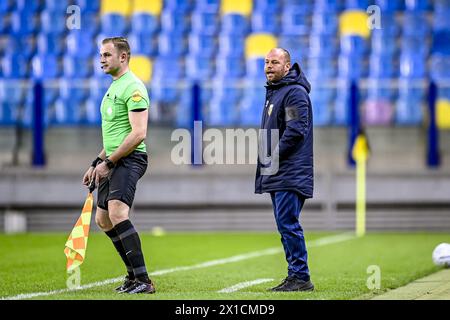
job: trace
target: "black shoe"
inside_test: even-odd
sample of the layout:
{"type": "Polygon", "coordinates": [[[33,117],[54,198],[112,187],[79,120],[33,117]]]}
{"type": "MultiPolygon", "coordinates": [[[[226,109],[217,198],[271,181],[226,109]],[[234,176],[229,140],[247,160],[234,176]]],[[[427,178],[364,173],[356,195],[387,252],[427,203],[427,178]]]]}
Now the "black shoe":
{"type": "Polygon", "coordinates": [[[285,278],[281,283],[274,287],[268,289],[268,291],[275,291],[279,288],[283,286],[288,280],[290,278],[289,276],[285,278]]]}
{"type": "Polygon", "coordinates": [[[130,280],[129,276],[127,275],[124,280],[123,284],[116,288],[115,289],[118,293],[122,293],[129,289],[133,284],[135,280],[130,280]]]}
{"type": "Polygon", "coordinates": [[[142,282],[138,280],[135,280],[132,286],[125,291],[127,293],[132,294],[141,293],[152,294],[156,292],[154,285],[150,279],[150,283],[142,282]]]}
{"type": "Polygon", "coordinates": [[[314,286],[312,282],[310,280],[306,281],[299,279],[295,277],[288,277],[285,282],[285,283],[279,286],[274,288],[272,291],[281,292],[302,291],[312,291],[314,290],[314,286]]]}

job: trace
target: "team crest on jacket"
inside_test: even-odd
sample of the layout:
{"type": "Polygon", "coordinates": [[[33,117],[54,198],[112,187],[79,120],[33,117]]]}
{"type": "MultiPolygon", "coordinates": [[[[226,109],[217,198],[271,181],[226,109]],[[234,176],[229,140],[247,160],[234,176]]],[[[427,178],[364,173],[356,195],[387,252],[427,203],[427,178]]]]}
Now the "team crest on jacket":
{"type": "Polygon", "coordinates": [[[270,104],[269,108],[268,109],[268,115],[270,116],[272,112],[273,108],[273,104],[270,104]]]}
{"type": "Polygon", "coordinates": [[[132,97],[131,96],[132,101],[137,102],[141,101],[142,100],[142,96],[139,90],[137,90],[133,92],[132,97]]]}

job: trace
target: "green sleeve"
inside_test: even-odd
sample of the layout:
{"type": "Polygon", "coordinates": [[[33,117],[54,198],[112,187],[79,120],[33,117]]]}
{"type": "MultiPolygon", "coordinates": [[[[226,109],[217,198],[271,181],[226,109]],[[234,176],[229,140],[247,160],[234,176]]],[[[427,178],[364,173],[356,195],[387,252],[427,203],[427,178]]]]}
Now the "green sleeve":
{"type": "Polygon", "coordinates": [[[128,111],[139,109],[147,109],[149,106],[149,99],[148,94],[146,88],[142,84],[136,83],[131,83],[125,91],[124,98],[128,111]]]}

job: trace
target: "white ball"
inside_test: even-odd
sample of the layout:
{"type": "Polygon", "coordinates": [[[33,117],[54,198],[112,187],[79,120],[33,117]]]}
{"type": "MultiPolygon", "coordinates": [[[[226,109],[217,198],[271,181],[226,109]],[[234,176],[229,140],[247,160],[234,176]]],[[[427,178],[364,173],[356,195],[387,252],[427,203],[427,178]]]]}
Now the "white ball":
{"type": "Polygon", "coordinates": [[[435,265],[449,267],[450,265],[450,244],[448,243],[441,243],[435,248],[432,254],[432,259],[435,265]]]}

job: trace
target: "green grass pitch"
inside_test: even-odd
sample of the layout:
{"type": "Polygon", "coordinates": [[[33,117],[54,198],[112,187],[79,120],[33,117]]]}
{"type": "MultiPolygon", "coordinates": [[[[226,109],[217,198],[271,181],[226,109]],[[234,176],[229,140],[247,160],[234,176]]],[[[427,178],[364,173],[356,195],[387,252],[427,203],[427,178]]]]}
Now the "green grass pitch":
{"type": "MultiPolygon", "coordinates": [[[[225,259],[224,263],[185,270],[175,269],[162,274],[150,275],[156,284],[157,293],[153,295],[124,295],[113,292],[119,282],[73,291],[63,291],[49,295],[35,296],[31,299],[180,299],[230,299],[366,299],[439,270],[431,261],[431,252],[437,244],[448,241],[448,234],[440,233],[370,233],[361,238],[354,238],[341,242],[312,246],[309,250],[309,261],[312,280],[317,288],[313,293],[268,293],[266,289],[279,283],[286,275],[287,266],[282,251],[235,261],[226,260],[231,257],[272,248],[281,248],[279,235],[275,233],[235,232],[201,233],[167,233],[164,237],[141,232],[141,240],[149,273],[175,268],[192,266],[218,259],[225,259]],[[381,273],[381,286],[379,290],[372,291],[368,289],[366,283],[369,276],[366,269],[371,265],[379,266],[381,273]],[[231,287],[237,284],[258,279],[274,279],[267,282],[246,287],[231,293],[218,293],[222,289],[231,287]]],[[[16,235],[0,235],[0,298],[13,297],[17,295],[66,289],[65,257],[63,250],[68,234],[58,233],[36,233],[16,235]]],[[[81,268],[81,286],[123,276],[125,269],[111,242],[103,233],[90,233],[86,259],[81,268]]],[[[337,234],[306,232],[307,245],[337,234]]]]}

